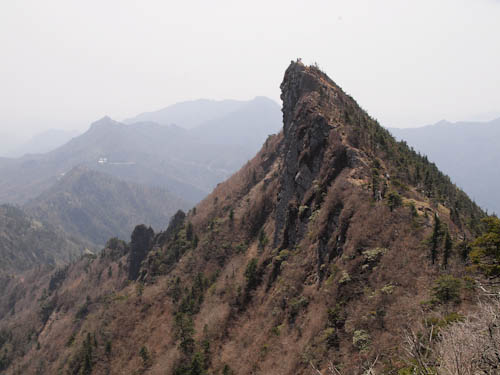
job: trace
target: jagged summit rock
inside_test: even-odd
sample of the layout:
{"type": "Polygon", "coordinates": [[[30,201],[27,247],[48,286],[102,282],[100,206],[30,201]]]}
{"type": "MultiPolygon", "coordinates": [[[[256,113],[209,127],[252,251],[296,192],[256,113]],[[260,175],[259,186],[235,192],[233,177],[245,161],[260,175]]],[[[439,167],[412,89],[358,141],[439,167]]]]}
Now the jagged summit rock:
{"type": "MultiPolygon", "coordinates": [[[[186,214],[178,211],[166,231],[155,234],[144,226],[136,228],[131,244],[118,259],[107,248],[94,263],[77,262],[68,269],[67,281],[61,282],[51,299],[46,321],[24,319],[24,332],[41,331],[39,350],[29,342],[19,352],[9,353],[9,360],[34,372],[40,358],[50,358],[43,364],[45,373],[76,371],[85,365],[80,347],[94,331],[98,343],[114,340],[109,353],[102,343],[91,353],[95,374],[104,368],[112,374],[140,372],[177,374],[212,373],[303,375],[311,374],[311,364],[325,374],[330,361],[347,375],[361,374],[373,363],[377,373],[397,373],[405,367],[403,330],[408,327],[417,332],[423,319],[442,319],[452,305],[436,303],[429,314],[423,309],[433,297],[433,288],[441,275],[461,277],[465,267],[458,255],[446,258],[444,244],[427,246],[437,222],[455,244],[476,234],[483,212],[429,161],[398,142],[319,69],[294,61],[285,73],[282,85],[283,132],[268,137],[257,155],[186,214]],[[49,340],[57,336],[72,338],[76,345],[67,346],[68,340],[49,340]],[[132,274],[122,271],[127,263],[132,274]],[[80,314],[78,306],[84,306],[85,315],[80,314]],[[80,292],[88,289],[88,298],[80,292]]],[[[15,315],[10,315],[8,326],[19,331],[19,321],[40,308],[35,302],[47,283],[40,282],[32,293],[19,294],[15,315]]],[[[467,307],[471,300],[453,301],[453,312],[467,307]]],[[[9,297],[2,305],[8,311],[9,297]]]]}
{"type": "Polygon", "coordinates": [[[344,167],[358,167],[362,165],[367,168],[366,156],[362,151],[351,146],[346,136],[346,127],[357,128],[359,124],[345,124],[345,114],[354,109],[361,111],[353,99],[346,95],[329,77],[316,67],[306,66],[300,61],[292,62],[285,73],[281,86],[283,105],[284,162],[276,211],[276,225],[274,243],[276,247],[281,239],[281,248],[285,248],[295,243],[295,230],[291,231],[286,228],[294,225],[300,205],[307,205],[311,203],[302,201],[314,182],[323,186],[328,186],[344,167]]]}

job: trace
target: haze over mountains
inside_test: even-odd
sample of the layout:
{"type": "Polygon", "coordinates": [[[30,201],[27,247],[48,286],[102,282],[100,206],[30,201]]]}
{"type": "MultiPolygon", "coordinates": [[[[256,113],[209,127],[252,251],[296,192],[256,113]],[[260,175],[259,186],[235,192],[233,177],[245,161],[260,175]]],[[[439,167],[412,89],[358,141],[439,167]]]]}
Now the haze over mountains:
{"type": "Polygon", "coordinates": [[[271,100],[260,97],[248,102],[233,102],[197,101],[174,106],[175,114],[172,119],[177,121],[185,114],[188,126],[197,126],[189,131],[173,124],[163,125],[152,122],[137,122],[127,125],[106,117],[92,124],[88,131],[51,152],[38,155],[29,155],[16,159],[0,159],[0,172],[4,178],[0,182],[0,202],[23,203],[35,197],[54,184],[61,175],[79,164],[136,183],[165,188],[189,202],[195,203],[208,194],[215,185],[225,179],[245,163],[263,143],[268,135],[277,131],[281,123],[280,107],[271,100]],[[225,108],[217,118],[215,114],[221,105],[225,108]],[[195,122],[198,105],[200,114],[195,122]],[[216,107],[209,110],[210,104],[216,107]]]}
{"type": "Polygon", "coordinates": [[[129,124],[137,122],[155,122],[159,124],[166,125],[175,124],[185,129],[192,129],[197,127],[206,122],[223,117],[242,108],[248,103],[244,101],[228,100],[222,100],[220,101],[203,99],[181,102],[156,111],[146,112],[129,119],[124,120],[123,122],[129,124]]]}
{"type": "Polygon", "coordinates": [[[441,121],[433,125],[415,128],[398,129],[394,128],[388,129],[396,138],[404,140],[418,151],[428,156],[430,160],[434,162],[480,205],[491,212],[500,213],[500,170],[497,165],[500,158],[500,117],[498,119],[486,122],[459,122],[453,123],[445,121],[441,121]]]}
{"type": "Polygon", "coordinates": [[[0,279],[6,293],[0,294],[1,367],[9,375],[18,373],[117,374],[129,373],[191,375],[198,374],[311,374],[312,365],[325,375],[331,365],[348,375],[363,374],[369,366],[377,374],[416,374],[420,364],[407,357],[405,332],[415,332],[415,338],[433,339],[436,330],[460,320],[477,300],[475,284],[464,277],[468,258],[466,239],[479,234],[484,212],[428,160],[397,141],[321,70],[292,61],[281,84],[283,105],[283,131],[268,138],[257,155],[186,214],[180,210],[160,234],[141,224],[133,230],[130,243],[112,240],[98,257],[89,256],[49,274],[34,270],[20,278],[0,279]]]}
{"type": "MultiPolygon", "coordinates": [[[[144,115],[138,116],[141,122],[120,123],[107,117],[93,123],[86,132],[47,152],[41,152],[69,137],[71,133],[50,131],[34,139],[21,153],[29,152],[20,158],[0,158],[0,203],[16,204],[30,216],[57,231],[58,236],[75,238],[93,250],[99,250],[111,236],[128,239],[134,226],[140,223],[152,226],[156,230],[164,229],[170,217],[179,209],[185,210],[206,196],[219,183],[228,177],[254,155],[269,135],[280,129],[281,115],[278,104],[266,98],[258,97],[250,101],[213,101],[203,100],[181,103],[149,115],[146,122],[144,115]],[[168,121],[168,124],[159,124],[150,120],[168,121]],[[174,121],[190,129],[174,125],[174,121]]],[[[74,252],[74,247],[59,241],[60,251],[74,252]]]]}
{"type": "Polygon", "coordinates": [[[28,215],[19,208],[8,205],[0,205],[0,276],[6,272],[11,273],[17,273],[37,266],[50,265],[54,266],[67,264],[71,260],[76,259],[85,250],[86,243],[67,235],[55,227],[28,215]]]}
{"type": "Polygon", "coordinates": [[[51,129],[37,134],[28,140],[23,142],[11,142],[16,146],[9,145],[3,148],[0,156],[13,158],[20,157],[26,154],[34,154],[45,153],[53,150],[69,141],[71,138],[76,137],[79,133],[78,131],[55,129],[51,129]]]}
{"type": "Polygon", "coordinates": [[[191,206],[179,198],[160,188],[143,186],[120,180],[110,175],[80,167],[75,167],[61,178],[54,186],[36,198],[28,202],[24,207],[29,214],[45,222],[61,228],[67,233],[77,238],[91,242],[99,249],[112,237],[128,239],[134,227],[139,223],[153,227],[156,231],[166,228],[170,218],[179,209],[187,209],[191,206]]]}

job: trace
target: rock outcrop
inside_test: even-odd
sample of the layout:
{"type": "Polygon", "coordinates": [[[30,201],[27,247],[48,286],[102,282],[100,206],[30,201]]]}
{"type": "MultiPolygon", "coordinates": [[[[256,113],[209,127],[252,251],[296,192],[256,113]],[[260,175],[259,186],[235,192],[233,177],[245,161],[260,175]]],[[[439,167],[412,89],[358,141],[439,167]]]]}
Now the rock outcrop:
{"type": "MultiPolygon", "coordinates": [[[[156,235],[144,225],[135,228],[130,246],[128,280],[122,270],[124,258],[116,259],[108,248],[98,260],[85,259],[69,268],[53,293],[65,298],[49,299],[44,316],[50,324],[42,324],[33,312],[39,307],[35,302],[43,294],[44,281],[38,282],[30,297],[23,297],[23,285],[8,280],[6,297],[0,297],[0,310],[10,317],[0,323],[20,338],[25,333],[44,329],[37,339],[41,347],[19,344],[24,350],[5,354],[27,373],[35,373],[39,365],[45,373],[78,369],[90,364],[92,374],[146,373],[151,374],[311,374],[311,365],[325,373],[330,364],[346,375],[361,375],[373,363],[377,374],[414,371],[405,361],[403,330],[422,331],[421,320],[445,322],[451,311],[458,315],[472,304],[469,290],[458,290],[453,301],[440,300],[434,289],[443,274],[450,281],[463,276],[464,262],[457,256],[445,255],[445,244],[436,240],[432,249],[426,246],[439,215],[440,233],[447,233],[456,244],[465,237],[471,238],[478,230],[478,220],[485,214],[427,160],[398,142],[319,69],[297,62],[290,64],[282,82],[283,132],[269,138],[256,156],[187,214],[177,212],[166,231],[156,235]],[[83,363],[82,349],[88,351],[89,334],[95,337],[91,360],[83,363]],[[11,300],[15,301],[16,316],[8,314],[11,300]],[[90,290],[84,298],[74,288],[90,290]],[[65,340],[50,340],[57,336],[70,337],[65,340]],[[66,316],[80,316],[78,323],[66,316]],[[40,358],[50,358],[41,364],[40,358]]],[[[421,337],[429,337],[428,332],[421,332],[421,337]]],[[[11,366],[6,374],[15,373],[11,366]]]]}

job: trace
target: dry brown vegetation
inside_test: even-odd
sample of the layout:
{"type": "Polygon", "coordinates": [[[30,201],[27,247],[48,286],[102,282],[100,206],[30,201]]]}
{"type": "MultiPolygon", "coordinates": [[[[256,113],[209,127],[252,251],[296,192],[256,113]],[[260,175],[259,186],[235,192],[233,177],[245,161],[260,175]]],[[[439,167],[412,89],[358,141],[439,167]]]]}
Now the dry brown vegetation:
{"type": "MultiPolygon", "coordinates": [[[[286,74],[283,87],[285,132],[269,138],[257,156],[192,210],[177,229],[157,235],[136,281],[126,281],[127,250],[106,249],[101,257],[83,259],[69,267],[65,279],[50,296],[57,299],[44,325],[37,315],[43,288],[47,289],[51,278],[45,274],[34,284],[21,284],[19,279],[8,281],[9,294],[21,285],[24,292],[13,297],[15,314],[5,310],[0,326],[16,337],[7,344],[15,362],[6,373],[119,374],[310,374],[313,368],[318,372],[334,371],[344,374],[394,374],[408,370],[407,354],[402,348],[405,332],[429,328],[422,322],[466,314],[475,303],[475,287],[467,281],[464,264],[454,249],[445,270],[443,263],[443,235],[439,234],[438,261],[431,265],[428,239],[432,236],[436,216],[454,240],[473,235],[482,212],[429,163],[394,140],[318,69],[293,63],[286,74]],[[428,175],[424,184],[416,177],[420,172],[428,175]],[[29,342],[25,336],[30,329],[33,333],[29,342]]],[[[7,295],[1,305],[8,303],[7,295]]]]}

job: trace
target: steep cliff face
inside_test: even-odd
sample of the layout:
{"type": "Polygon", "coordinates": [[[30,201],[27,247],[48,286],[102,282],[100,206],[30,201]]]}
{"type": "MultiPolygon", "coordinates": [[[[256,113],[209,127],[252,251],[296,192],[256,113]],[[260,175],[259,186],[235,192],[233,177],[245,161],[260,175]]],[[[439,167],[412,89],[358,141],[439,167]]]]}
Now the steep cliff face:
{"type": "MultiPolygon", "coordinates": [[[[311,365],[324,371],[330,362],[344,374],[360,374],[373,362],[380,373],[395,373],[405,365],[401,348],[404,328],[417,326],[425,316],[467,310],[473,290],[458,290],[459,299],[436,301],[431,288],[443,273],[464,277],[464,266],[457,253],[445,250],[444,233],[448,232],[456,245],[473,236],[484,213],[431,164],[402,143],[398,143],[318,68],[292,61],[282,82],[283,132],[268,138],[259,154],[186,215],[178,213],[167,230],[155,236],[148,232],[149,249],[139,266],[133,253],[112,255],[110,248],[98,260],[85,259],[68,269],[68,276],[52,293],[68,297],[74,294],[74,272],[87,269],[80,277],[80,288],[102,284],[99,290],[93,289],[88,299],[73,297],[88,308],[76,323],[67,317],[79,313],[58,299],[45,322],[32,321],[39,348],[25,344],[24,355],[14,352],[11,356],[25,373],[34,373],[38,365],[48,374],[59,368],[70,373],[115,374],[123,373],[176,374],[311,374],[311,365]],[[58,332],[62,336],[72,334],[72,345],[62,346],[45,338],[58,332]],[[127,260],[132,263],[135,282],[127,282],[120,271],[127,260]]],[[[13,307],[24,317],[37,306],[32,297],[20,297],[13,307]]],[[[14,316],[3,319],[2,326],[13,332],[11,341],[21,346],[14,316]]],[[[9,280],[6,289],[16,291],[16,280],[9,280]]],[[[44,286],[42,280],[32,294],[44,286]]]]}
{"type": "Polygon", "coordinates": [[[274,233],[274,245],[283,248],[295,245],[298,236],[302,237],[304,229],[297,220],[300,207],[303,217],[306,209],[310,215],[309,207],[312,203],[319,204],[321,199],[319,190],[312,194],[311,188],[322,190],[321,194],[325,193],[326,188],[346,167],[353,168],[360,166],[359,151],[351,147],[342,137],[342,117],[347,101],[352,101],[330,80],[316,70],[306,67],[300,63],[293,63],[287,70],[282,84],[283,116],[284,127],[283,164],[276,210],[276,225],[274,233]]]}

